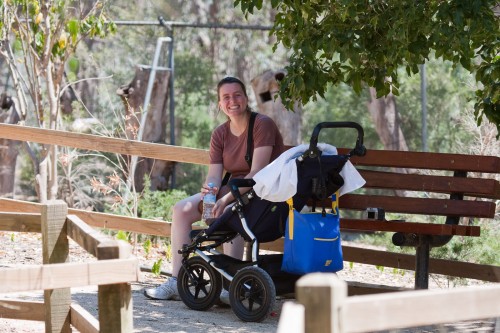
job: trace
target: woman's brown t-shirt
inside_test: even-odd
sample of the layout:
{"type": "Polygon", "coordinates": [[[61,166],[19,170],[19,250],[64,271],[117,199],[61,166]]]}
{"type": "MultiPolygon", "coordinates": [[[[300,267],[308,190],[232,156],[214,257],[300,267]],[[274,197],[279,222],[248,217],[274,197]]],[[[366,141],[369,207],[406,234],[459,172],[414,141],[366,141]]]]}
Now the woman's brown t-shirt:
{"type": "MultiPolygon", "coordinates": [[[[245,159],[247,148],[248,127],[241,135],[237,136],[233,135],[230,130],[229,120],[217,127],[212,134],[209,154],[210,158],[210,164],[222,164],[225,170],[231,173],[233,178],[241,178],[245,176],[250,172],[250,168],[245,159]]],[[[253,134],[253,145],[254,149],[259,147],[272,146],[273,148],[271,156],[271,161],[277,158],[284,150],[284,146],[282,137],[276,125],[272,119],[265,115],[261,114],[257,114],[254,125],[253,134]]]]}

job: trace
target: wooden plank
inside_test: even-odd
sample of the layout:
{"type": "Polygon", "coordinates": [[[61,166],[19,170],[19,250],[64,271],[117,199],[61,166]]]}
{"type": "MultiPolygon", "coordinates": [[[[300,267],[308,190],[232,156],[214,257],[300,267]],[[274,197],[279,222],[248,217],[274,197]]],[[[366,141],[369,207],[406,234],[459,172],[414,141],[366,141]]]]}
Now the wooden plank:
{"type": "MultiPolygon", "coordinates": [[[[85,211],[85,210],[72,209],[68,209],[68,214],[76,215],[86,223],[91,226],[105,229],[118,230],[123,230],[145,234],[164,236],[170,236],[170,228],[171,224],[168,222],[149,219],[137,218],[111,214],[85,211]]],[[[0,198],[0,212],[15,212],[36,213],[40,213],[42,204],[3,198],[0,198]]]]}
{"type": "Polygon", "coordinates": [[[40,213],[14,213],[0,212],[0,230],[4,231],[23,232],[41,232],[41,217],[40,213]]]}
{"type": "MultiPolygon", "coordinates": [[[[125,283],[110,285],[98,285],[98,303],[100,328],[101,332],[107,332],[111,333],[118,332],[133,332],[133,320],[132,293],[130,284],[125,283]]],[[[97,254],[99,261],[114,258],[128,258],[131,254],[131,247],[127,244],[123,242],[113,241],[99,243],[97,254]]]]}
{"type": "MultiPolygon", "coordinates": [[[[41,219],[43,263],[47,265],[65,263],[69,261],[69,243],[66,231],[66,225],[67,207],[66,203],[60,200],[54,200],[42,205],[41,219]]],[[[56,285],[52,290],[44,289],[45,317],[45,332],[66,332],[70,333],[72,331],[69,319],[69,313],[71,301],[71,289],[56,285]]],[[[12,284],[19,284],[17,282],[12,284]]]]}
{"type": "Polygon", "coordinates": [[[67,215],[67,230],[68,236],[72,239],[84,249],[89,253],[96,257],[97,257],[97,250],[100,243],[103,242],[110,241],[111,239],[93,228],[80,219],[77,215],[67,215]]]}
{"type": "MultiPolygon", "coordinates": [[[[346,194],[340,198],[339,203],[341,209],[350,209],[363,211],[370,207],[384,208],[386,212],[427,215],[446,216],[470,217],[485,218],[494,218],[496,206],[495,202],[489,201],[456,200],[446,199],[422,198],[417,198],[390,196],[374,195],[346,194]]],[[[329,205],[329,199],[325,201],[325,205],[329,205]]]]}
{"type": "Polygon", "coordinates": [[[171,230],[171,224],[170,222],[139,218],[130,217],[111,214],[83,211],[85,210],[69,209],[69,214],[76,215],[89,225],[103,229],[120,230],[124,230],[137,233],[163,236],[165,237],[170,236],[171,230]]]}
{"type": "Polygon", "coordinates": [[[118,283],[138,281],[139,272],[138,267],[138,260],[133,257],[126,259],[105,260],[85,263],[66,263],[46,265],[29,265],[13,268],[1,268],[0,271],[0,293],[55,289],[118,283]]]}
{"type": "Polygon", "coordinates": [[[345,301],[342,308],[344,312],[343,323],[346,332],[368,332],[406,327],[412,327],[486,318],[494,318],[500,316],[500,308],[497,303],[500,298],[500,286],[495,285],[477,286],[461,288],[438,290],[423,290],[352,297],[345,301]],[[361,313],[364,320],[358,320],[361,313]]]}
{"type": "Polygon", "coordinates": [[[71,323],[79,332],[92,333],[99,333],[99,322],[96,318],[80,305],[73,303],[71,306],[71,323]]]}
{"type": "Polygon", "coordinates": [[[346,281],[348,286],[348,296],[370,295],[373,294],[393,292],[397,292],[413,290],[409,288],[397,287],[382,285],[371,284],[354,281],[346,281]]]}
{"type": "Polygon", "coordinates": [[[440,193],[462,193],[468,196],[473,196],[489,198],[497,198],[497,189],[499,185],[498,181],[494,179],[474,178],[467,178],[447,176],[408,174],[367,170],[358,170],[366,181],[364,188],[371,188],[397,190],[403,190],[418,191],[440,193]]]}
{"type": "Polygon", "coordinates": [[[340,220],[340,226],[342,230],[359,231],[370,231],[393,232],[411,233],[429,235],[448,235],[469,236],[480,237],[480,226],[451,225],[447,224],[437,224],[413,222],[392,222],[375,220],[355,219],[344,218],[340,220]]]}
{"type": "Polygon", "coordinates": [[[28,301],[20,300],[4,299],[0,299],[0,318],[15,319],[21,320],[44,321],[45,319],[45,306],[43,302],[39,301],[28,301]]]}
{"type": "Polygon", "coordinates": [[[208,150],[183,147],[161,144],[151,143],[86,134],[46,129],[24,126],[5,124],[0,124],[0,138],[32,142],[70,147],[88,150],[146,157],[161,160],[205,165],[209,164],[208,150]]]}
{"type": "Polygon", "coordinates": [[[327,333],[343,333],[343,315],[342,308],[346,301],[347,297],[347,284],[343,281],[335,277],[334,273],[312,273],[301,277],[296,283],[296,296],[298,303],[304,305],[304,332],[327,333]]]}
{"type": "MultiPolygon", "coordinates": [[[[375,166],[401,168],[421,169],[446,170],[472,172],[487,173],[498,173],[500,169],[500,157],[496,156],[489,156],[425,152],[392,151],[384,150],[375,150],[369,149],[364,157],[353,156],[350,161],[356,166],[375,166]]],[[[347,149],[339,149],[339,153],[346,153],[347,149]]]]}
{"type": "MultiPolygon", "coordinates": [[[[429,258],[429,273],[471,279],[493,282],[500,282],[500,266],[487,265],[441,259],[429,258]]],[[[414,255],[377,250],[369,249],[353,246],[343,246],[343,257],[345,262],[353,262],[400,269],[411,270],[415,270],[415,257],[414,255]]]]}

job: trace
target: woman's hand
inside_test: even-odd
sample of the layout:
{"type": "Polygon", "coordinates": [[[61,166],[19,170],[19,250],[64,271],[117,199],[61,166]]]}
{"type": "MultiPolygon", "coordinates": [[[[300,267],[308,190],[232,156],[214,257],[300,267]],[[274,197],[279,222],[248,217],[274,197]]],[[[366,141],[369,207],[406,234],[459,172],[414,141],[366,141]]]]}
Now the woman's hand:
{"type": "MultiPolygon", "coordinates": [[[[200,190],[202,200],[204,197],[210,190],[209,186],[207,184],[203,184],[200,190]]],[[[211,188],[217,196],[219,188],[215,186],[211,188]]]]}
{"type": "Polygon", "coordinates": [[[223,213],[227,207],[228,203],[229,203],[228,196],[229,195],[226,195],[217,200],[213,210],[214,212],[214,217],[216,218],[223,214],[223,213]]]}

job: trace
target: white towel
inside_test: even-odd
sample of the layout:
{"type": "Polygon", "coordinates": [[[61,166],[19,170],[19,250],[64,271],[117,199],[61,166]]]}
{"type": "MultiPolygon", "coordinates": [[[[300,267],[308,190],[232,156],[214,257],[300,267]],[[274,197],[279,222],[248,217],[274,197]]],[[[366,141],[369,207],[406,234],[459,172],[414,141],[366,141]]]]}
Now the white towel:
{"type": "MultiPolygon", "coordinates": [[[[297,182],[297,172],[295,160],[304,152],[309,148],[309,145],[303,144],[290,149],[281,154],[278,158],[257,173],[253,178],[256,183],[253,188],[257,195],[263,199],[275,202],[279,202],[284,201],[296,194],[297,182]]],[[[344,184],[340,189],[340,196],[353,191],[363,186],[365,181],[349,160],[345,165],[340,173],[344,180],[344,184]]],[[[324,143],[320,143],[316,146],[326,155],[337,155],[337,149],[333,146],[324,143]]]]}

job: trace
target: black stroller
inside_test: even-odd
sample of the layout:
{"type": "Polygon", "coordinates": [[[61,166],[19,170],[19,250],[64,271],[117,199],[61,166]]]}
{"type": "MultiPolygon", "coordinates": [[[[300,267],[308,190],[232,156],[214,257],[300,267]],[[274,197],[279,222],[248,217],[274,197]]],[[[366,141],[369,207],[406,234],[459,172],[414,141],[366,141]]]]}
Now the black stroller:
{"type": "MultiPolygon", "coordinates": [[[[206,230],[194,230],[191,235],[192,243],[184,245],[180,252],[183,256],[183,263],[178,276],[178,290],[180,298],[191,309],[203,311],[217,304],[223,286],[228,291],[231,307],[236,316],[244,321],[256,322],[265,319],[273,308],[276,296],[294,292],[295,283],[300,276],[281,271],[282,254],[259,254],[259,244],[273,241],[282,237],[290,208],[287,202],[273,202],[262,199],[256,195],[253,189],[241,195],[239,191],[240,187],[252,187],[256,182],[252,179],[234,179],[229,182],[232,193],[236,199],[234,205],[212,223],[206,230]],[[231,240],[240,234],[247,243],[246,260],[239,260],[217,252],[217,247],[231,240]]],[[[325,122],[319,124],[314,128],[309,147],[306,151],[296,158],[298,180],[297,185],[297,192],[293,197],[293,206],[299,212],[312,197],[314,206],[335,193],[345,182],[339,173],[352,155],[364,156],[365,152],[363,144],[363,129],[359,124],[351,122],[325,122]],[[324,155],[318,148],[318,137],[321,128],[352,128],[357,130],[357,138],[355,148],[345,155],[324,155]]]]}

